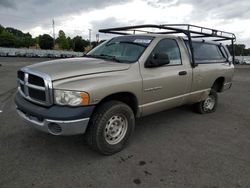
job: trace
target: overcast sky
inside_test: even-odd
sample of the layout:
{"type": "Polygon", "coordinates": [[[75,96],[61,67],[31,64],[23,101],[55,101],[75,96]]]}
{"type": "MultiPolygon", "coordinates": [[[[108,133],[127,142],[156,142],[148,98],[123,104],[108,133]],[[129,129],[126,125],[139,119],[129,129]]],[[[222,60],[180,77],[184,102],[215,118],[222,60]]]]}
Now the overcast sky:
{"type": "MultiPolygon", "coordinates": [[[[60,29],[65,31],[66,35],[72,36],[79,35],[88,38],[88,29],[92,29],[92,40],[95,40],[95,35],[100,28],[123,26],[148,23],[152,24],[173,23],[186,23],[200,25],[206,27],[210,27],[236,33],[238,43],[245,43],[250,48],[250,0],[223,0],[219,1],[211,0],[124,0],[39,0],[27,0],[23,1],[17,0],[0,0],[0,24],[6,27],[8,26],[17,28],[30,33],[34,36],[46,33],[52,35],[52,19],[55,19],[55,29],[57,34],[60,29]]],[[[108,38],[107,34],[100,34],[100,38],[108,38]]]]}

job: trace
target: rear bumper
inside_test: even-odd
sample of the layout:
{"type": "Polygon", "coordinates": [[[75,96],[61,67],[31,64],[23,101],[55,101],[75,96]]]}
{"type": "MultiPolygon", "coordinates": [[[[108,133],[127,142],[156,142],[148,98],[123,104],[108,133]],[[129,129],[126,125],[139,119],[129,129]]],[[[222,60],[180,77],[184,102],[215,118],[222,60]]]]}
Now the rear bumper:
{"type": "Polygon", "coordinates": [[[96,106],[76,107],[59,106],[55,105],[50,107],[43,107],[32,103],[23,98],[18,92],[15,97],[15,101],[17,108],[17,112],[22,119],[30,125],[39,130],[45,132],[55,135],[70,135],[83,134],[86,130],[91,115],[95,107],[96,106]]]}

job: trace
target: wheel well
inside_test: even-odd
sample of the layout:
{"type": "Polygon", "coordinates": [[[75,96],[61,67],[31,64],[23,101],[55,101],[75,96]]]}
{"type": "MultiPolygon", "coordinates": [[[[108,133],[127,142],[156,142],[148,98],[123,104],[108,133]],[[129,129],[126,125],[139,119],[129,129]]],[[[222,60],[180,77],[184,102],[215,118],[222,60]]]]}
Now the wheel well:
{"type": "Polygon", "coordinates": [[[220,92],[222,92],[225,79],[224,77],[220,77],[216,79],[212,87],[215,91],[220,92]]]}
{"type": "Polygon", "coordinates": [[[99,104],[112,100],[115,100],[120,101],[128,105],[133,111],[136,117],[138,110],[138,102],[136,96],[134,94],[127,92],[119,92],[121,93],[116,93],[108,96],[101,100],[99,104]]]}

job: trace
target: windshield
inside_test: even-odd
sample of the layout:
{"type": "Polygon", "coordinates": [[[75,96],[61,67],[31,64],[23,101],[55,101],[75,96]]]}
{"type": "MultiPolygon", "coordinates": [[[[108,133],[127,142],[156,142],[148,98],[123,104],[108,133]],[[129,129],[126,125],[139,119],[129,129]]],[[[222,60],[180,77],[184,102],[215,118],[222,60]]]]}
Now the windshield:
{"type": "Polygon", "coordinates": [[[153,37],[149,36],[120,36],[122,37],[117,37],[103,43],[92,50],[85,56],[89,57],[93,57],[107,59],[123,63],[129,63],[136,62],[140,57],[144,51],[146,49],[153,39],[153,37]]]}

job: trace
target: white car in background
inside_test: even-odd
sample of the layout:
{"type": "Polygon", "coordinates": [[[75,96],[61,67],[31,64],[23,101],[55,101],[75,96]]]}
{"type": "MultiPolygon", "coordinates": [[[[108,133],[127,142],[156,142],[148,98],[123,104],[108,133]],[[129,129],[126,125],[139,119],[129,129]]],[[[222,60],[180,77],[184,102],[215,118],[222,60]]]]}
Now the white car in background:
{"type": "Polygon", "coordinates": [[[244,64],[246,64],[250,65],[250,59],[246,60],[245,59],[244,64]]]}
{"type": "Polygon", "coordinates": [[[250,65],[250,56],[243,56],[245,57],[241,56],[237,56],[239,57],[236,57],[236,61],[239,61],[237,62],[239,63],[236,62],[236,64],[245,65],[247,64],[250,65]]]}

